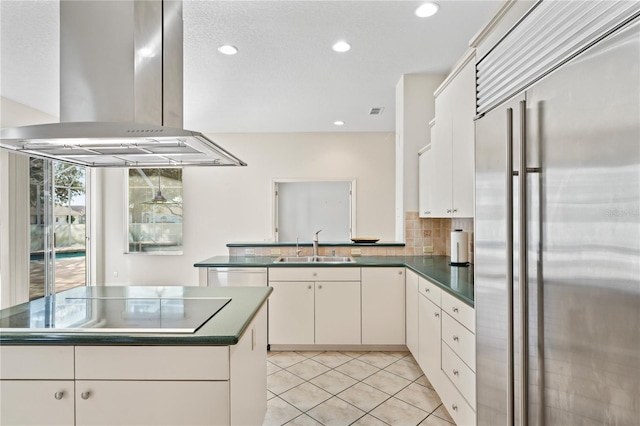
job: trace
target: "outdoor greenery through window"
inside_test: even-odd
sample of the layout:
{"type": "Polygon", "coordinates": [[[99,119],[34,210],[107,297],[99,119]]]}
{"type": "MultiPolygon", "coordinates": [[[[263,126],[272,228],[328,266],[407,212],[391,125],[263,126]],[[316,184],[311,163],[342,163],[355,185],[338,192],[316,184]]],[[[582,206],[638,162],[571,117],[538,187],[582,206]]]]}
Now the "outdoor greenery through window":
{"type": "Polygon", "coordinates": [[[128,253],[182,254],[183,243],[182,172],[182,168],[130,168],[128,174],[128,253]]]}

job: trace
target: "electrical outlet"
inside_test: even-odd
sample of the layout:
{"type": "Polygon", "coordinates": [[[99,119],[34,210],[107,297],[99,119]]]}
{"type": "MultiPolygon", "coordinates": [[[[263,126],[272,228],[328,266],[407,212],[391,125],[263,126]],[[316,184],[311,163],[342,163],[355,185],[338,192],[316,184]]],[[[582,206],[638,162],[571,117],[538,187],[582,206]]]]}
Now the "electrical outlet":
{"type": "Polygon", "coordinates": [[[270,255],[274,255],[278,256],[281,255],[281,249],[279,248],[271,248],[270,253],[272,254],[270,255]]]}
{"type": "Polygon", "coordinates": [[[423,254],[432,254],[433,252],[433,246],[423,246],[423,254]]]}
{"type": "Polygon", "coordinates": [[[253,248],[245,248],[245,255],[247,256],[251,256],[255,255],[255,249],[253,248]]]}
{"type": "Polygon", "coordinates": [[[115,271],[113,272],[113,276],[117,278],[118,277],[118,273],[119,272],[115,271]]]}
{"type": "Polygon", "coordinates": [[[354,255],[361,255],[361,249],[357,248],[352,248],[351,250],[351,254],[354,255]]]}

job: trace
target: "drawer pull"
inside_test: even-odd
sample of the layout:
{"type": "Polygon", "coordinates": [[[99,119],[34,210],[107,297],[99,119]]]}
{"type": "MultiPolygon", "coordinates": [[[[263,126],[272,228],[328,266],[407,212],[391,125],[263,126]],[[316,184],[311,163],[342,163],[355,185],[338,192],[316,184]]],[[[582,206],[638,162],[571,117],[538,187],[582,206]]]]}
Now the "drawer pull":
{"type": "Polygon", "coordinates": [[[315,277],[317,276],[317,273],[315,272],[311,275],[315,277]]]}
{"type": "Polygon", "coordinates": [[[425,288],[425,292],[428,293],[430,292],[430,289],[429,288],[425,288]]]}
{"type": "Polygon", "coordinates": [[[82,392],[81,394],[81,398],[85,400],[89,399],[91,394],[90,393],[89,391],[85,391],[87,392],[82,392]]]}
{"type": "Polygon", "coordinates": [[[459,374],[458,370],[454,369],[453,370],[453,374],[456,376],[460,375],[459,374]]]}
{"type": "Polygon", "coordinates": [[[312,286],[310,285],[308,285],[308,289],[312,289],[312,286]]]}
{"type": "Polygon", "coordinates": [[[60,391],[54,394],[54,398],[57,400],[61,400],[63,397],[64,396],[64,392],[60,391]]]}
{"type": "Polygon", "coordinates": [[[321,289],[322,289],[322,285],[318,285],[318,288],[321,289]]]}
{"type": "Polygon", "coordinates": [[[453,307],[453,311],[454,313],[458,313],[458,311],[459,311],[457,307],[453,307]]]}
{"type": "Polygon", "coordinates": [[[451,406],[454,411],[457,411],[458,408],[456,404],[452,404],[452,406],[451,406]]]}
{"type": "Polygon", "coordinates": [[[453,340],[457,342],[458,340],[459,342],[459,340],[458,336],[455,336],[454,334],[453,339],[453,340]]]}
{"type": "Polygon", "coordinates": [[[434,312],[434,315],[437,319],[440,315],[440,314],[436,312],[435,314],[434,312]]]}
{"type": "Polygon", "coordinates": [[[401,275],[404,273],[402,271],[398,271],[398,274],[401,275]]]}

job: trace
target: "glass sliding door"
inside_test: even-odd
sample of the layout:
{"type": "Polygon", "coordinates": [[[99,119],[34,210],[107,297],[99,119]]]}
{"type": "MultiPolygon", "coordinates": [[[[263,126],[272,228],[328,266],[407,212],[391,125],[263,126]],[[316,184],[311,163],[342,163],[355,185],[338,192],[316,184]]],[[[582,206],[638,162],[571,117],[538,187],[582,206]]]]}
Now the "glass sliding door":
{"type": "Polygon", "coordinates": [[[54,161],[31,158],[30,163],[30,281],[29,296],[30,300],[82,285],[86,285],[87,280],[86,243],[86,168],[54,161]]]}

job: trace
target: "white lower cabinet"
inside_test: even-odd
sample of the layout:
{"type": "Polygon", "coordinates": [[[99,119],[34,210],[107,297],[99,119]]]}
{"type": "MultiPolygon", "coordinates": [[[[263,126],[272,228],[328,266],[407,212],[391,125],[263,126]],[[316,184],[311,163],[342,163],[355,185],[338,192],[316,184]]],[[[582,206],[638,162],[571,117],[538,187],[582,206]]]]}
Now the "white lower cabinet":
{"type": "Polygon", "coordinates": [[[57,380],[0,380],[0,425],[33,425],[66,426],[74,424],[74,380],[61,381],[57,380]]]}
{"type": "Polygon", "coordinates": [[[418,287],[419,277],[414,271],[406,270],[406,298],[405,302],[406,322],[406,345],[417,361],[420,357],[419,350],[419,331],[418,327],[419,323],[418,300],[418,287]]]}
{"type": "Polygon", "coordinates": [[[315,323],[314,315],[315,295],[315,282],[297,282],[270,282],[269,285],[274,288],[269,300],[269,344],[313,344],[315,323]]]}
{"type": "Polygon", "coordinates": [[[271,268],[269,272],[269,284],[274,290],[269,299],[269,345],[310,345],[314,344],[331,345],[361,345],[361,291],[360,268],[319,268],[271,268]]]}
{"type": "Polygon", "coordinates": [[[368,267],[362,269],[362,344],[401,345],[405,344],[405,267],[368,267]]]}
{"type": "Polygon", "coordinates": [[[441,312],[440,307],[434,304],[431,300],[427,299],[423,294],[418,295],[419,303],[419,323],[420,327],[419,348],[419,354],[418,363],[433,385],[436,387],[441,380],[441,353],[440,349],[441,343],[441,312]]]}
{"type": "MultiPolygon", "coordinates": [[[[440,397],[444,406],[458,425],[476,425],[475,401],[476,397],[475,362],[475,334],[466,327],[473,325],[474,310],[453,296],[445,292],[425,278],[417,277],[418,322],[418,350],[416,351],[409,347],[414,357],[440,397]],[[459,320],[464,321],[464,326],[459,320]]],[[[407,314],[407,337],[409,337],[409,314],[407,314]]],[[[409,291],[409,271],[407,277],[407,291],[409,291]]],[[[407,297],[407,306],[409,306],[409,297],[407,297]]]]}
{"type": "Polygon", "coordinates": [[[128,425],[227,425],[262,424],[266,411],[266,349],[267,315],[266,305],[261,308],[235,346],[4,346],[0,347],[0,424],[16,426],[23,425],[102,425],[109,426],[128,425]]]}
{"type": "Polygon", "coordinates": [[[122,381],[116,380],[106,381],[77,380],[76,385],[76,426],[102,425],[106,426],[115,425],[141,426],[146,425],[229,425],[229,385],[227,381],[122,381]]]}
{"type": "Polygon", "coordinates": [[[360,287],[360,282],[315,282],[315,344],[361,344],[361,336],[360,287]]]}

